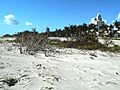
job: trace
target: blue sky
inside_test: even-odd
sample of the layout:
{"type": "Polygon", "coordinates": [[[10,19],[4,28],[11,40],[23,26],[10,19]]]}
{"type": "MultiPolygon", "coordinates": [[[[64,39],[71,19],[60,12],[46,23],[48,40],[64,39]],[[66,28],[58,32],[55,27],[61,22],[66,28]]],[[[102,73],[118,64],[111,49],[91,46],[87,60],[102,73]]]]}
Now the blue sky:
{"type": "Polygon", "coordinates": [[[76,24],[89,23],[91,18],[95,17],[97,13],[99,13],[100,12],[104,19],[109,23],[116,19],[120,11],[120,0],[0,0],[0,35],[6,34],[7,33],[11,34],[28,29],[30,29],[33,27],[37,27],[37,29],[39,32],[43,32],[46,27],[50,27],[52,29],[50,30],[55,30],[55,28],[62,28],[70,24],[76,24]]]}

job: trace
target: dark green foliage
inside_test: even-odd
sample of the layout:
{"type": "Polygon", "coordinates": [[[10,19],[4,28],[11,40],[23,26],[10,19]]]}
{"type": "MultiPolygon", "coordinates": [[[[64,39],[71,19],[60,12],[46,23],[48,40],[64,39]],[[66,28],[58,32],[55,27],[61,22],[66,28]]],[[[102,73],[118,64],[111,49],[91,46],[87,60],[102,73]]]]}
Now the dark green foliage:
{"type": "Polygon", "coordinates": [[[4,37],[11,37],[13,36],[9,34],[5,34],[5,35],[2,36],[4,37]]]}
{"type": "Polygon", "coordinates": [[[119,31],[120,29],[120,22],[116,21],[115,21],[114,25],[117,29],[118,28],[119,31]]]}
{"type": "Polygon", "coordinates": [[[109,51],[107,52],[116,52],[120,53],[120,46],[115,45],[114,47],[103,47],[98,49],[105,52],[109,51]]]}
{"type": "Polygon", "coordinates": [[[87,44],[85,46],[85,42],[84,44],[82,44],[78,41],[65,41],[63,42],[58,42],[58,44],[56,44],[60,47],[69,48],[76,48],[81,49],[94,50],[101,48],[99,47],[104,47],[101,43],[87,44]]]}

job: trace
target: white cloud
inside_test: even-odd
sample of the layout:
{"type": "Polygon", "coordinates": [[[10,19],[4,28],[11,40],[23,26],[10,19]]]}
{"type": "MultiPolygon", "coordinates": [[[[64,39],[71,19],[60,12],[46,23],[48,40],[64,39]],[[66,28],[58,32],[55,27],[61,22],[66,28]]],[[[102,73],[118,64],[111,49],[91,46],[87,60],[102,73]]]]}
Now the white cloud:
{"type": "Polygon", "coordinates": [[[30,22],[26,21],[25,24],[27,26],[32,26],[34,25],[30,22]]]}
{"type": "Polygon", "coordinates": [[[120,21],[120,13],[119,13],[116,18],[116,20],[120,21]]]}
{"type": "MultiPolygon", "coordinates": [[[[90,23],[97,25],[98,17],[100,14],[101,13],[97,13],[96,17],[92,18],[91,19],[90,23]]],[[[102,18],[102,22],[103,20],[105,24],[107,24],[107,20],[106,20],[102,18]]]]}
{"type": "Polygon", "coordinates": [[[89,24],[93,24],[97,25],[97,20],[96,22],[95,18],[91,18],[91,20],[89,24]]]}
{"type": "Polygon", "coordinates": [[[7,14],[9,15],[4,16],[4,22],[9,25],[18,25],[20,23],[15,19],[15,15],[11,14],[7,14]]]}
{"type": "Polygon", "coordinates": [[[107,24],[107,20],[103,19],[104,23],[107,24]]]}
{"type": "Polygon", "coordinates": [[[112,20],[112,23],[116,22],[114,21],[116,20],[112,20]]]}

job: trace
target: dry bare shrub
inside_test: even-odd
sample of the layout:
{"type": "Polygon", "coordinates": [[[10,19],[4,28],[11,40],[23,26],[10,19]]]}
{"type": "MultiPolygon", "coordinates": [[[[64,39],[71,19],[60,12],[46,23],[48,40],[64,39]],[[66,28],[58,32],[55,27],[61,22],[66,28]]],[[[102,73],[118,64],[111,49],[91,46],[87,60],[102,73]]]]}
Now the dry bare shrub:
{"type": "Polygon", "coordinates": [[[19,45],[20,49],[19,47],[20,51],[21,54],[26,54],[35,55],[37,52],[42,51],[45,55],[46,56],[51,56],[55,55],[56,51],[57,52],[55,48],[52,46],[50,44],[48,37],[44,36],[42,36],[33,32],[34,33],[22,34],[20,38],[19,37],[20,41],[20,47],[19,45]]]}

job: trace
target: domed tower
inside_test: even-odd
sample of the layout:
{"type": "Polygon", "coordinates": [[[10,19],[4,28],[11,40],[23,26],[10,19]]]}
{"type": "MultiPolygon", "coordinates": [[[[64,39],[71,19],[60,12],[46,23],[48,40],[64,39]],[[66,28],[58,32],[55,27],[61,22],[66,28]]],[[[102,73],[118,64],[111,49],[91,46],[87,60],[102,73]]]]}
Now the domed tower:
{"type": "Polygon", "coordinates": [[[90,24],[93,24],[97,26],[97,29],[99,33],[102,33],[103,31],[104,30],[100,27],[105,24],[103,19],[100,13],[98,13],[96,17],[91,19],[90,24]]]}
{"type": "Polygon", "coordinates": [[[99,34],[100,33],[104,30],[100,29],[101,26],[104,25],[104,21],[101,20],[103,20],[101,15],[100,14],[99,12],[97,15],[97,26],[99,34]]]}
{"type": "Polygon", "coordinates": [[[99,13],[98,15],[98,20],[101,21],[102,21],[102,17],[99,13]]]}

